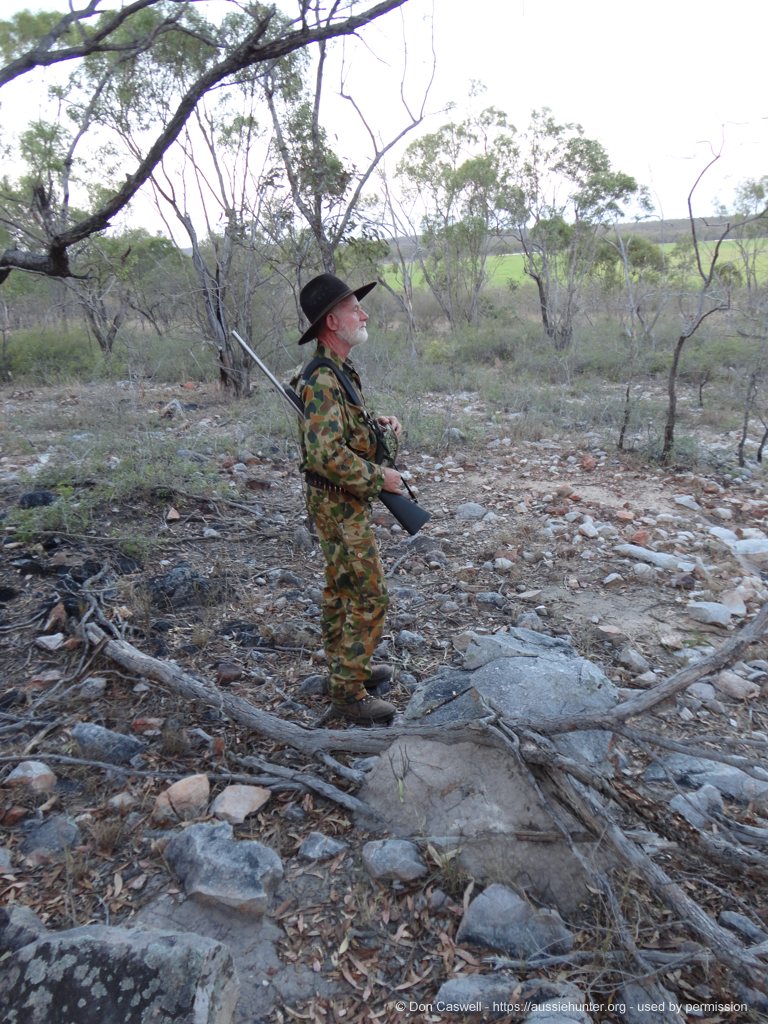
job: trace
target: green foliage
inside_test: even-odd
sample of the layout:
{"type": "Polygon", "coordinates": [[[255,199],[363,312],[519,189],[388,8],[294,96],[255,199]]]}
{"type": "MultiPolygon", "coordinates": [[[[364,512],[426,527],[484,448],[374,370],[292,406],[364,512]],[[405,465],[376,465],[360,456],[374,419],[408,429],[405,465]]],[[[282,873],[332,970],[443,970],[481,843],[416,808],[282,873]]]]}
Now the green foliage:
{"type": "MultiPolygon", "coordinates": [[[[50,11],[33,12],[28,10],[22,10],[6,21],[0,21],[0,58],[7,63],[29,50],[39,45],[40,40],[46,37],[61,19],[61,14],[50,11]]],[[[73,30],[71,27],[62,38],[64,42],[71,43],[73,30]]]]}

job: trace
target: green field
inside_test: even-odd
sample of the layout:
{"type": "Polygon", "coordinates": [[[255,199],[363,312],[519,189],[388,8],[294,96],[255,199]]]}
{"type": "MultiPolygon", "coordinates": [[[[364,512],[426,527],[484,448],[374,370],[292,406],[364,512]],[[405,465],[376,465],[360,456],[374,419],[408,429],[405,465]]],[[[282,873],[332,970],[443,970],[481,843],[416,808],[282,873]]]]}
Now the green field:
{"type": "MultiPolygon", "coordinates": [[[[523,256],[520,252],[489,256],[487,264],[488,286],[494,288],[504,288],[510,284],[523,285],[531,283],[524,273],[523,256]]],[[[720,244],[720,263],[733,263],[739,270],[741,266],[741,258],[736,240],[729,239],[720,244]]],[[[757,261],[758,273],[762,281],[768,280],[768,240],[765,241],[765,251],[759,254],[757,261]]],[[[425,287],[424,277],[420,269],[415,269],[413,274],[415,286],[420,289],[425,287]]],[[[714,250],[715,243],[709,241],[701,243],[702,254],[710,257],[714,250]]],[[[394,286],[397,274],[396,267],[388,267],[385,274],[394,286]]],[[[675,243],[659,243],[659,247],[664,253],[671,254],[675,247],[675,243]]]]}

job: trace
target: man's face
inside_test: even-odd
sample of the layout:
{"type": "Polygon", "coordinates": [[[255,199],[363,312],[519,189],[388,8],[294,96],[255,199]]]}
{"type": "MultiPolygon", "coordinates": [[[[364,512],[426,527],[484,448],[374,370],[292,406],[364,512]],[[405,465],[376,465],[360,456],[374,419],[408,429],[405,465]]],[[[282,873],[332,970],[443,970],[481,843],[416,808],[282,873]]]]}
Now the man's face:
{"type": "Polygon", "coordinates": [[[335,333],[352,348],[368,339],[366,324],[369,316],[360,305],[356,297],[353,295],[348,297],[336,306],[332,312],[338,322],[335,333]]]}

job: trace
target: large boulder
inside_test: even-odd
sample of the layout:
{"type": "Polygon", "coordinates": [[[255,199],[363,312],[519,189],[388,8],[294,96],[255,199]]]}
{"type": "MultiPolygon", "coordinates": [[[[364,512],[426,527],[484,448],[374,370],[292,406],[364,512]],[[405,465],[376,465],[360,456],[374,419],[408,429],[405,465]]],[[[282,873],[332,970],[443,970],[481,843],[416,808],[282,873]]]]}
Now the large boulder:
{"type": "Polygon", "coordinates": [[[232,1024],[239,988],[230,951],[222,944],[198,935],[96,926],[89,926],[41,936],[0,961],[0,1002],[4,1007],[3,1024],[103,1024],[107,1021],[134,1024],[232,1024]]]}
{"type": "MultiPolygon", "coordinates": [[[[480,882],[510,885],[568,914],[587,896],[587,878],[540,799],[525,768],[506,751],[468,741],[447,743],[401,736],[382,754],[367,778],[360,796],[382,819],[394,835],[428,841],[480,882]]],[[[409,703],[405,717],[435,726],[472,720],[487,714],[490,703],[512,724],[534,720],[539,726],[548,719],[609,709],[618,701],[617,690],[597,666],[579,656],[569,643],[521,628],[488,637],[476,637],[468,648],[464,669],[444,672],[426,682],[409,703]]],[[[605,761],[610,734],[592,730],[556,737],[555,744],[568,756],[611,770],[605,761]]],[[[582,854],[604,868],[609,863],[605,850],[599,849],[584,829],[561,810],[560,815],[569,825],[582,854]]]]}

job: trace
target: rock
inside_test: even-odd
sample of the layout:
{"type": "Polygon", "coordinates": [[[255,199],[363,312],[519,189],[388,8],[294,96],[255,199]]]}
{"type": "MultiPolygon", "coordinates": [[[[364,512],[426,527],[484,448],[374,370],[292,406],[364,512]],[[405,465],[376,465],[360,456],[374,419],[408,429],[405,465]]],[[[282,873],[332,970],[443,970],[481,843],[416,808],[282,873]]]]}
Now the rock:
{"type": "Polygon", "coordinates": [[[21,845],[21,850],[28,862],[33,866],[51,862],[80,842],[81,838],[80,830],[74,821],[66,815],[56,814],[42,822],[35,821],[24,826],[26,836],[21,845]]]}
{"type": "Polygon", "coordinates": [[[665,569],[677,569],[680,561],[678,556],[666,553],[654,551],[637,545],[629,544],[619,544],[614,549],[616,553],[629,558],[633,558],[657,567],[665,569]]]}
{"type": "Polygon", "coordinates": [[[426,646],[426,641],[422,634],[405,629],[401,629],[395,637],[395,642],[398,647],[413,651],[423,650],[426,646]]]}
{"type": "Polygon", "coordinates": [[[242,823],[249,816],[261,809],[271,799],[271,791],[265,788],[251,785],[233,784],[225,788],[214,800],[209,812],[218,819],[232,823],[242,823]]]}
{"type": "Polygon", "coordinates": [[[186,562],[182,562],[163,575],[149,580],[147,587],[150,600],[155,607],[168,610],[175,610],[191,606],[216,604],[221,596],[221,586],[195,571],[186,562]]]}
{"type": "Polygon", "coordinates": [[[21,904],[15,903],[6,908],[0,908],[0,954],[19,949],[45,934],[47,930],[43,922],[31,908],[21,904]]]}
{"type": "Polygon", "coordinates": [[[348,843],[327,836],[314,830],[308,835],[299,848],[298,854],[301,859],[318,862],[333,858],[348,848],[348,843]]]}
{"type": "Polygon", "coordinates": [[[699,681],[692,684],[686,688],[685,693],[692,697],[705,703],[714,700],[716,695],[715,689],[711,684],[704,681],[699,681]]]}
{"type": "Polygon", "coordinates": [[[362,854],[363,863],[370,876],[379,880],[411,881],[427,874],[427,868],[421,857],[417,846],[409,841],[397,839],[371,840],[363,845],[362,854]]]}
{"type": "Polygon", "coordinates": [[[624,646],[618,653],[616,657],[618,662],[625,667],[638,674],[646,673],[650,668],[650,664],[640,653],[630,646],[624,646]]]}
{"type": "Polygon", "coordinates": [[[626,1009],[622,1014],[622,1024],[685,1024],[687,1018],[674,1008],[682,1001],[652,979],[646,979],[641,981],[625,983],[619,990],[619,998],[613,1001],[623,1003],[626,1009]],[[653,1010],[643,1008],[653,1006],[653,1010]]]}
{"type": "Polygon", "coordinates": [[[602,581],[603,585],[606,589],[611,589],[620,586],[624,581],[624,577],[619,573],[614,572],[606,576],[602,581]]]}
{"type": "Polygon", "coordinates": [[[742,803],[754,802],[757,807],[763,810],[768,810],[768,772],[759,768],[755,769],[756,773],[765,777],[765,781],[747,774],[737,767],[683,754],[670,754],[651,764],[643,774],[644,779],[653,782],[666,782],[670,776],[676,781],[697,788],[708,783],[718,789],[723,796],[742,803]]]}
{"type": "Polygon", "coordinates": [[[676,504],[692,511],[701,511],[701,507],[697,501],[691,495],[676,495],[674,498],[675,505],[676,504]]]}
{"type": "Polygon", "coordinates": [[[187,895],[199,902],[229,908],[250,914],[261,915],[267,910],[270,896],[283,875],[283,867],[279,857],[272,849],[256,841],[235,841],[231,824],[222,822],[217,824],[202,823],[193,825],[173,837],[165,848],[165,857],[183,884],[187,895]]]}
{"type": "Polygon", "coordinates": [[[83,757],[118,765],[131,763],[132,759],[145,750],[145,744],[136,738],[112,731],[101,726],[91,723],[81,722],[76,724],[72,730],[72,736],[78,746],[83,757]]]}
{"type": "Polygon", "coordinates": [[[18,764],[6,777],[3,784],[16,788],[22,788],[32,793],[51,793],[56,785],[56,775],[45,763],[37,761],[25,761],[18,764]]]}
{"type": "Polygon", "coordinates": [[[231,955],[225,945],[197,935],[92,926],[41,936],[0,963],[0,997],[4,1024],[69,1024],[104,1024],[108,1022],[143,1024],[151,1020],[163,1024],[232,1024],[239,989],[231,955]]]}
{"type": "Polygon", "coordinates": [[[514,976],[500,972],[492,975],[472,974],[452,978],[442,984],[434,997],[434,1004],[443,1007],[456,1007],[456,1010],[443,1009],[440,1016],[459,1016],[465,1021],[470,1013],[479,1021],[492,1020],[508,1016],[509,1011],[503,1008],[524,1004],[519,997],[519,981],[514,976]],[[466,1007],[473,1007],[473,1011],[468,1011],[466,1007]]]}
{"type": "Polygon", "coordinates": [[[470,521],[473,520],[480,520],[484,518],[488,511],[483,505],[475,502],[466,502],[461,504],[456,508],[455,515],[457,519],[470,521]]]}
{"type": "Polygon", "coordinates": [[[108,683],[106,678],[101,676],[91,676],[82,683],[79,690],[81,697],[86,700],[97,700],[103,696],[106,691],[108,683]]]}
{"type": "Polygon", "coordinates": [[[669,806],[683,817],[694,827],[700,829],[705,829],[711,824],[713,812],[722,813],[724,808],[721,794],[714,786],[706,784],[696,791],[688,794],[679,794],[671,800],[669,806]]]}
{"type": "Polygon", "coordinates": [[[748,680],[733,671],[726,669],[718,673],[713,680],[714,687],[722,693],[739,700],[748,700],[761,696],[761,687],[754,682],[748,680]]]}
{"type": "Polygon", "coordinates": [[[152,818],[155,822],[166,823],[181,820],[190,820],[200,816],[206,811],[210,794],[210,784],[206,774],[198,774],[178,780],[157,796],[152,813],[152,818]]]}
{"type": "Polygon", "coordinates": [[[66,640],[66,636],[62,633],[56,633],[54,634],[44,635],[40,636],[35,639],[35,645],[42,649],[50,652],[54,652],[60,649],[64,644],[66,640]]]}
{"type": "Polygon", "coordinates": [[[726,605],[715,602],[700,601],[702,602],[689,602],[686,606],[686,611],[691,618],[698,622],[726,627],[730,625],[732,612],[726,605]]]}
{"type": "Polygon", "coordinates": [[[542,954],[557,955],[569,952],[573,945],[573,937],[556,911],[544,909],[536,909],[510,889],[502,885],[493,884],[471,902],[463,917],[456,936],[458,942],[467,942],[504,952],[511,956],[523,958],[533,958],[542,954]]]}

